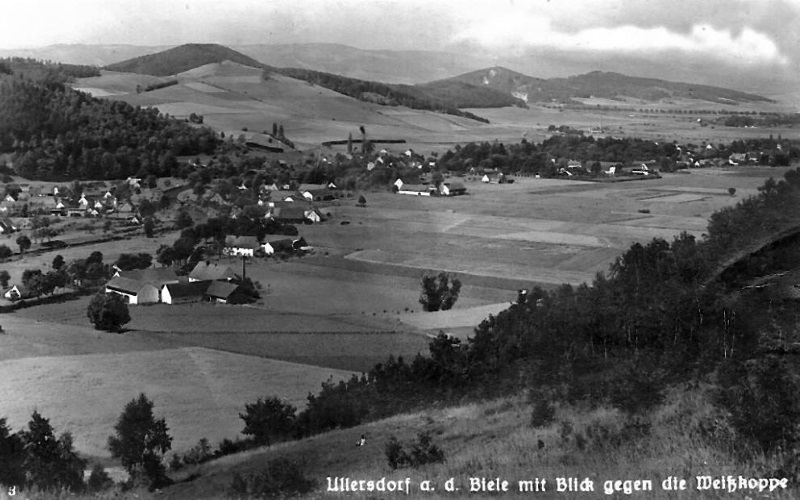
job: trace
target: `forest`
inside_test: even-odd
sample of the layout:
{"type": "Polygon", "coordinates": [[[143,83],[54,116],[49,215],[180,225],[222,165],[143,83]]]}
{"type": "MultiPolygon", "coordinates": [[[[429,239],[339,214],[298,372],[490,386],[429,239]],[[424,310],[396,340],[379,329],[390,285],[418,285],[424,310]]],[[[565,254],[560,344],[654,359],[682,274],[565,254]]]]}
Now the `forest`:
{"type": "MultiPolygon", "coordinates": [[[[440,92],[430,92],[417,86],[387,84],[362,80],[311,70],[292,68],[276,70],[287,76],[312,83],[360,100],[393,106],[403,105],[413,109],[431,110],[468,118],[486,123],[488,120],[469,112],[461,111],[460,107],[489,107],[515,104],[517,100],[510,97],[505,98],[498,92],[491,92],[490,89],[472,88],[473,92],[461,92],[458,98],[443,98],[440,92]],[[476,93],[480,96],[478,100],[476,93]]],[[[268,79],[271,71],[265,69],[264,78],[268,79]]]]}
{"type": "Polygon", "coordinates": [[[75,74],[82,76],[89,72],[25,60],[24,65],[13,59],[2,62],[8,72],[0,75],[0,152],[10,153],[14,167],[18,174],[30,179],[61,181],[77,179],[123,179],[130,176],[169,176],[177,166],[176,156],[213,153],[221,141],[211,129],[196,127],[161,114],[157,110],[134,107],[123,102],[98,99],[71,89],[64,83],[75,74]]]}

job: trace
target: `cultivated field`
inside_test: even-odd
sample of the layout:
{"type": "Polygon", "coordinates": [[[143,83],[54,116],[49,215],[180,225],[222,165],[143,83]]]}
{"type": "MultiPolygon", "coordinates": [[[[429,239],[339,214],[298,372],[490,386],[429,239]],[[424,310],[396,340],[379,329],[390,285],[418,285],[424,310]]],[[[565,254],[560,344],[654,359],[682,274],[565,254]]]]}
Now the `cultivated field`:
{"type": "Polygon", "coordinates": [[[155,414],[165,418],[174,439],[173,451],[186,450],[204,436],[212,443],[239,435],[243,424],[237,417],[247,403],[262,397],[277,396],[298,407],[303,407],[309,392],[317,393],[321,382],[331,377],[336,381],[350,377],[350,372],[308,366],[200,348],[183,348],[153,351],[42,357],[30,357],[0,362],[0,398],[3,402],[3,414],[12,428],[18,429],[26,425],[33,410],[38,410],[59,431],[69,430],[74,435],[76,448],[83,453],[107,457],[106,440],[113,432],[113,425],[127,402],[143,391],[155,404],[155,414]]]}

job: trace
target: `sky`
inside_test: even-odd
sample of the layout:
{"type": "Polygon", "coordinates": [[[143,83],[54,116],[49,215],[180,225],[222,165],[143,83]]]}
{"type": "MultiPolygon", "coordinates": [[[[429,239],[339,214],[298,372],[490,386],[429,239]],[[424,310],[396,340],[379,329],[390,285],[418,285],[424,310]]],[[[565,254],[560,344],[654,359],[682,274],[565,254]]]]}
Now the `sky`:
{"type": "Polygon", "coordinates": [[[0,25],[0,49],[29,48],[57,44],[102,44],[175,45],[192,42],[232,45],[290,43],[339,43],[366,49],[406,49],[463,51],[504,58],[533,56],[557,58],[568,63],[579,61],[627,61],[633,65],[661,60],[691,68],[721,71],[730,68],[740,72],[770,72],[778,76],[800,76],[800,29],[800,0],[54,0],[25,0],[3,5],[3,21],[0,25]]]}

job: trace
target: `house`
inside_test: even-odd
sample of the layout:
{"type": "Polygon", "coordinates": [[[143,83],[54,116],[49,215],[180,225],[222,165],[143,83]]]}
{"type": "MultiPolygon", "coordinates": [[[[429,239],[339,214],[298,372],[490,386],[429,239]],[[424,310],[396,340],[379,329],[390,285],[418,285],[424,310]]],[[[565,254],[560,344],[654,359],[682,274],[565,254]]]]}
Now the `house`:
{"type": "Polygon", "coordinates": [[[244,256],[253,257],[256,251],[262,247],[255,236],[240,236],[228,235],[225,239],[225,245],[223,253],[230,256],[244,256]]]}
{"type": "Polygon", "coordinates": [[[196,281],[194,282],[184,282],[164,285],[161,289],[161,299],[163,303],[175,305],[185,303],[198,302],[204,299],[207,291],[212,282],[210,281],[196,281]]]}
{"type": "Polygon", "coordinates": [[[466,194],[467,188],[463,183],[459,182],[448,182],[442,183],[439,187],[439,193],[444,196],[453,196],[462,195],[466,194]]]}
{"type": "Polygon", "coordinates": [[[308,201],[330,201],[335,200],[335,195],[327,189],[321,189],[305,190],[301,192],[304,198],[308,201]]]}
{"type": "Polygon", "coordinates": [[[127,303],[133,305],[149,303],[158,303],[160,298],[159,293],[159,289],[154,285],[135,279],[119,276],[115,276],[106,284],[105,293],[114,293],[124,297],[127,303]]]}
{"type": "Polygon", "coordinates": [[[318,223],[322,221],[322,214],[316,208],[312,208],[304,211],[306,221],[310,221],[312,223],[318,223]]]}
{"type": "Polygon", "coordinates": [[[27,298],[29,294],[27,289],[21,285],[15,285],[10,288],[4,292],[3,296],[7,299],[13,301],[22,299],[27,298]]]}
{"type": "Polygon", "coordinates": [[[252,302],[250,295],[239,285],[232,283],[221,281],[213,281],[208,287],[205,293],[205,298],[211,301],[215,301],[220,303],[235,304],[242,304],[252,302]]]}
{"type": "Polygon", "coordinates": [[[152,267],[145,269],[126,271],[118,271],[113,275],[116,277],[122,277],[139,281],[150,284],[160,289],[164,284],[177,283],[180,281],[178,276],[174,270],[167,268],[159,268],[152,267]]]}
{"type": "Polygon", "coordinates": [[[431,196],[431,190],[435,190],[434,186],[426,185],[403,184],[401,188],[396,192],[399,194],[411,195],[420,196],[431,196]]]}
{"type": "Polygon", "coordinates": [[[294,250],[292,238],[282,235],[266,235],[264,243],[262,247],[266,255],[272,255],[278,252],[285,252],[292,253],[294,250]]]}
{"type": "Polygon", "coordinates": [[[15,232],[17,228],[10,219],[6,218],[0,218],[0,234],[9,234],[15,232]]]}
{"type": "Polygon", "coordinates": [[[289,206],[285,205],[283,206],[277,206],[272,209],[272,218],[277,221],[288,223],[304,223],[306,220],[306,208],[302,206],[289,206]]]}
{"type": "Polygon", "coordinates": [[[200,281],[229,281],[235,278],[236,276],[233,270],[228,266],[217,263],[213,263],[209,261],[198,262],[189,275],[189,282],[200,281]]]}

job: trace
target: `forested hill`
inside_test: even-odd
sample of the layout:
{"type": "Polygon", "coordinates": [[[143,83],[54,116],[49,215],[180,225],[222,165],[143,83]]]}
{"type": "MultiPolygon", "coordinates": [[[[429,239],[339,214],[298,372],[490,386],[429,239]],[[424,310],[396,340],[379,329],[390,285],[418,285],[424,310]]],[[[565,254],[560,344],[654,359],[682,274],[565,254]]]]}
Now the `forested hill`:
{"type": "Polygon", "coordinates": [[[40,68],[16,72],[13,66],[4,66],[11,71],[0,74],[0,153],[12,153],[12,161],[17,172],[25,178],[60,181],[78,179],[123,179],[129,176],[153,174],[159,176],[170,175],[178,155],[190,155],[213,152],[220,141],[211,129],[193,127],[183,122],[161,115],[157,110],[135,107],[120,101],[101,100],[74,90],[50,77],[56,69],[39,62],[40,68]]]}
{"type": "Polygon", "coordinates": [[[553,100],[564,102],[577,98],[597,97],[611,99],[630,98],[648,101],[657,101],[663,99],[697,99],[723,104],[730,104],[752,102],[773,102],[761,96],[718,87],[629,76],[617,73],[596,71],[566,78],[539,79],[515,72],[503,67],[493,67],[426,84],[426,86],[459,83],[480,86],[497,90],[513,96],[522,97],[528,102],[547,102],[553,100]]]}
{"type": "Polygon", "coordinates": [[[227,60],[247,66],[263,69],[269,69],[270,67],[232,49],[216,44],[186,44],[153,54],[138,57],[106,66],[106,70],[162,76],[175,75],[207,64],[220,63],[227,60]]]}

